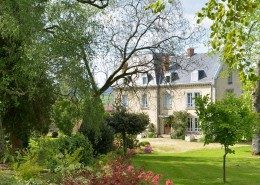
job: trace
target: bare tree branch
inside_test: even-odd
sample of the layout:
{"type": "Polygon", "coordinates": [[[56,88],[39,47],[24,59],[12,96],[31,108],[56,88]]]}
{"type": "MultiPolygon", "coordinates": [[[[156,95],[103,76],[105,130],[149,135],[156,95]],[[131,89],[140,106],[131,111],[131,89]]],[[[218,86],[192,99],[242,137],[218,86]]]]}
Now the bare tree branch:
{"type": "Polygon", "coordinates": [[[76,0],[79,2],[84,4],[88,4],[95,7],[99,9],[103,9],[107,7],[109,3],[109,0],[76,0]]]}

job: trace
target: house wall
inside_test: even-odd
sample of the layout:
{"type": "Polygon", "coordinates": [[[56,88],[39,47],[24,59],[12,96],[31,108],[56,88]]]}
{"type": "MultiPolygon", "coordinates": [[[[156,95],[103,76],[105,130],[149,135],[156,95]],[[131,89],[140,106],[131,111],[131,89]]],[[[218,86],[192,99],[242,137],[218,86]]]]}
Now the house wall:
{"type": "MultiPolygon", "coordinates": [[[[161,122],[160,127],[160,133],[163,134],[164,132],[163,118],[173,114],[174,111],[182,111],[186,110],[192,117],[196,117],[195,108],[187,108],[187,93],[191,93],[198,92],[203,96],[208,94],[211,98],[212,94],[212,86],[209,84],[201,84],[197,85],[184,85],[161,87],[160,90],[160,118],[161,122]],[[172,108],[165,108],[163,102],[163,97],[166,92],[172,94],[172,108]]],[[[135,113],[143,112],[148,114],[150,118],[151,123],[153,123],[157,128],[157,94],[156,87],[148,87],[144,88],[132,90],[128,90],[121,93],[128,96],[128,105],[127,110],[131,112],[137,112],[135,113]],[[141,108],[141,97],[143,93],[148,93],[148,108],[141,108]]]]}
{"type": "Polygon", "coordinates": [[[232,84],[228,84],[228,77],[229,75],[226,69],[226,67],[223,67],[215,81],[216,95],[216,100],[222,99],[224,97],[228,90],[233,90],[235,94],[239,96],[240,95],[243,93],[242,88],[242,84],[239,78],[238,72],[237,71],[233,71],[232,74],[232,79],[233,83],[232,84]]]}

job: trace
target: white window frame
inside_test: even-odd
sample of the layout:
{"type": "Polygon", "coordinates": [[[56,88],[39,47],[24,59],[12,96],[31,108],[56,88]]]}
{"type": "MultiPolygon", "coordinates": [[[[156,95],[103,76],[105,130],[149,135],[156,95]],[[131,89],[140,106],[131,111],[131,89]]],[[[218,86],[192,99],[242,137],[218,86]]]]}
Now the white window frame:
{"type": "Polygon", "coordinates": [[[129,105],[128,99],[128,95],[122,95],[121,101],[121,105],[124,107],[128,107],[129,105]]]}
{"type": "Polygon", "coordinates": [[[142,93],[141,100],[141,107],[144,108],[148,108],[148,96],[145,92],[143,95],[142,93]]]}
{"type": "Polygon", "coordinates": [[[172,108],[172,95],[170,93],[166,92],[165,94],[164,92],[163,101],[163,106],[165,109],[169,109],[172,108]]]}
{"type": "Polygon", "coordinates": [[[190,132],[199,132],[200,130],[199,123],[199,119],[196,117],[189,117],[187,120],[187,131],[190,132]]]}
{"type": "Polygon", "coordinates": [[[186,94],[187,108],[194,108],[195,106],[195,99],[193,99],[201,95],[201,93],[199,92],[189,92],[186,94]]]}

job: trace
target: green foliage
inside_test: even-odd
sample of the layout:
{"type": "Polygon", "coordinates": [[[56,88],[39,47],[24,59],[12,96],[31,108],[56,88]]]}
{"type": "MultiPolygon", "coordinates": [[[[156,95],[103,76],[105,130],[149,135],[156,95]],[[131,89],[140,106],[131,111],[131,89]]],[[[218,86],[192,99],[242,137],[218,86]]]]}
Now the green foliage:
{"type": "Polygon", "coordinates": [[[207,144],[217,142],[223,145],[225,152],[223,158],[223,181],[226,182],[226,155],[230,153],[234,153],[235,151],[229,148],[229,147],[234,145],[240,141],[245,138],[251,137],[254,126],[258,123],[257,117],[250,107],[242,101],[242,98],[237,98],[230,94],[225,97],[225,98],[214,103],[210,101],[208,96],[200,97],[196,98],[196,112],[199,117],[200,121],[201,129],[205,137],[204,143],[207,144]]]}
{"type": "Polygon", "coordinates": [[[70,170],[74,170],[79,168],[83,165],[90,165],[93,161],[93,150],[91,145],[87,139],[83,135],[78,134],[71,136],[66,136],[58,138],[53,139],[53,138],[44,137],[33,140],[30,141],[29,150],[27,154],[24,157],[22,161],[18,161],[17,165],[16,170],[21,177],[26,180],[35,177],[42,175],[42,173],[53,172],[62,174],[70,170]]]}
{"type": "Polygon", "coordinates": [[[171,125],[172,129],[173,129],[173,133],[171,133],[171,138],[178,139],[184,139],[185,137],[185,133],[187,126],[187,121],[189,114],[185,111],[176,111],[178,112],[174,112],[173,115],[172,115],[165,119],[165,123],[171,125]]]}
{"type": "Polygon", "coordinates": [[[43,30],[42,15],[44,11],[45,1],[35,0],[12,1],[4,0],[0,2],[0,75],[1,79],[0,86],[0,94],[1,110],[0,114],[3,127],[8,134],[10,134],[13,144],[13,148],[15,143],[26,146],[31,131],[35,130],[41,132],[46,133],[50,122],[50,109],[54,99],[52,82],[50,78],[48,78],[46,60],[40,57],[32,57],[28,55],[29,51],[28,49],[29,45],[33,51],[34,42],[43,30]]]}
{"type": "MultiPolygon", "coordinates": [[[[146,7],[146,10],[151,9],[153,13],[158,13],[162,12],[165,8],[165,5],[167,2],[166,0],[156,0],[156,1],[150,4],[148,4],[150,5],[146,7]]],[[[172,0],[168,0],[168,4],[169,3],[171,3],[174,1],[172,0]]]]}
{"type": "Polygon", "coordinates": [[[90,126],[88,125],[87,124],[83,132],[81,129],[81,131],[84,135],[91,143],[93,147],[94,153],[94,155],[105,154],[111,151],[112,151],[113,147],[114,135],[114,131],[105,121],[100,127],[100,132],[97,136],[97,132],[90,126]]]}
{"type": "Polygon", "coordinates": [[[79,106],[71,100],[67,99],[60,99],[62,100],[57,100],[53,106],[53,112],[52,117],[56,125],[62,133],[70,136],[71,135],[76,122],[79,120],[81,114],[79,108],[80,110],[79,106]]]}
{"type": "Polygon", "coordinates": [[[106,120],[107,124],[111,126],[115,131],[115,133],[120,133],[122,137],[123,141],[123,148],[126,155],[127,143],[127,135],[135,135],[144,131],[150,122],[148,115],[141,113],[137,114],[133,113],[128,113],[124,108],[113,113],[109,116],[108,116],[106,120]]]}
{"type": "Polygon", "coordinates": [[[230,67],[239,69],[244,79],[248,79],[251,81],[256,81],[259,77],[255,74],[254,65],[258,62],[259,58],[259,44],[256,43],[260,37],[259,31],[260,27],[259,21],[260,17],[260,10],[259,12],[260,2],[257,0],[240,1],[226,0],[219,1],[213,0],[209,0],[206,4],[204,8],[198,13],[198,22],[200,22],[207,17],[213,21],[211,28],[211,33],[210,37],[211,41],[211,45],[214,50],[222,53],[222,60],[230,66],[230,67]]]}
{"type": "Polygon", "coordinates": [[[150,122],[148,115],[147,115],[143,113],[135,114],[137,113],[131,113],[125,112],[127,111],[123,109],[121,110],[120,110],[111,114],[106,120],[109,125],[114,128],[115,132],[118,133],[136,134],[140,133],[145,130],[148,125],[150,122]]]}
{"type": "Polygon", "coordinates": [[[243,139],[245,137],[250,137],[254,126],[257,123],[256,116],[248,105],[243,102],[241,98],[237,98],[232,95],[229,95],[222,100],[214,102],[216,103],[210,102],[208,96],[201,97],[196,99],[196,112],[199,117],[200,121],[200,125],[203,132],[205,136],[205,145],[213,142],[217,142],[225,146],[232,146],[243,139]]]}
{"type": "Polygon", "coordinates": [[[154,124],[150,123],[148,126],[148,127],[147,131],[148,129],[147,137],[150,138],[155,138],[156,136],[156,130],[154,124]]]}

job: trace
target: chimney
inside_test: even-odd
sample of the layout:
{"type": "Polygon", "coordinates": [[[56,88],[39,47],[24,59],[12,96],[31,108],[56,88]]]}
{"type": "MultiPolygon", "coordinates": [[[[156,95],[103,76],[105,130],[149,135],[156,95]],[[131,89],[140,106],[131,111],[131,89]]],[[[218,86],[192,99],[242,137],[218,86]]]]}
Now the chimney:
{"type": "Polygon", "coordinates": [[[194,52],[194,48],[189,48],[188,47],[187,52],[188,57],[192,57],[195,53],[194,52]]]}
{"type": "Polygon", "coordinates": [[[164,55],[162,58],[162,68],[164,72],[169,71],[170,67],[170,56],[168,55],[164,55]]]}

